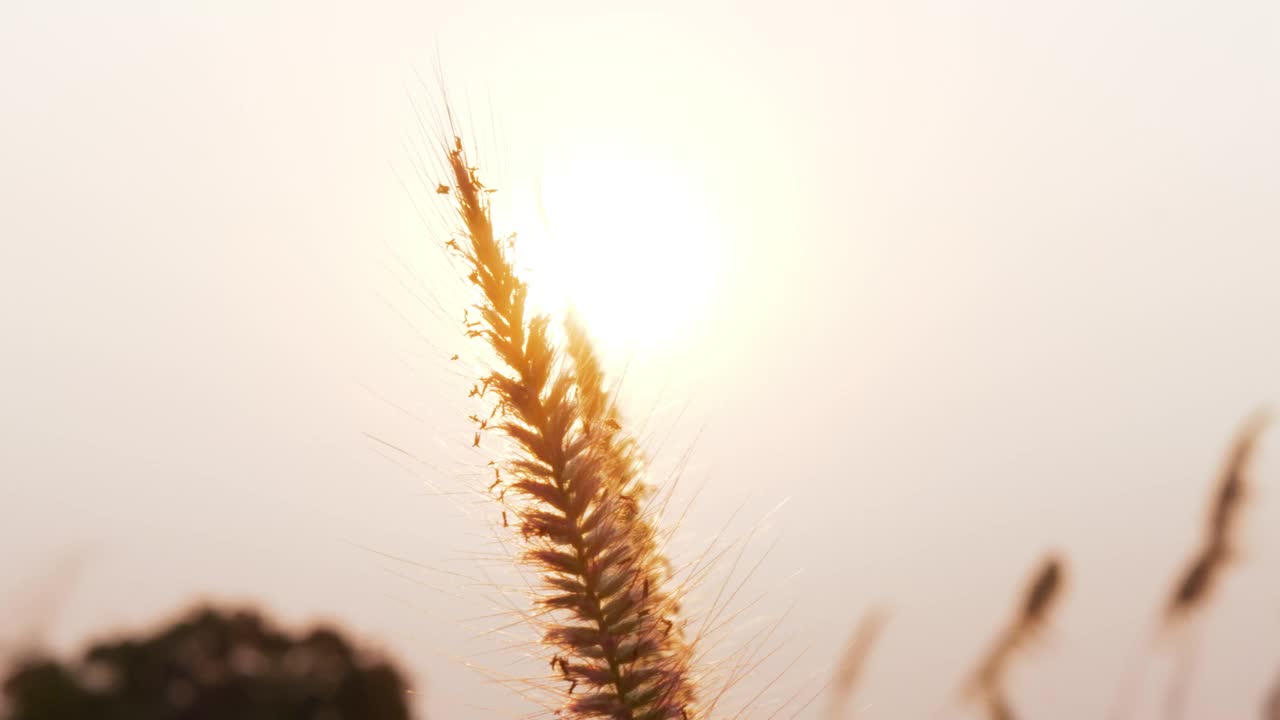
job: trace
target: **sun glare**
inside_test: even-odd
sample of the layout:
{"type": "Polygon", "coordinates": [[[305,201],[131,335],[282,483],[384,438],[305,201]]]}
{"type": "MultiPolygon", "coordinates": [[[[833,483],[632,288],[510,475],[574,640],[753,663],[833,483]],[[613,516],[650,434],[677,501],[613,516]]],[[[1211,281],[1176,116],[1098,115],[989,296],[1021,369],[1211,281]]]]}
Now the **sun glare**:
{"type": "Polygon", "coordinates": [[[630,352],[662,346],[689,329],[706,308],[720,279],[720,261],[716,226],[694,180],[664,161],[627,148],[597,145],[576,148],[548,163],[533,195],[537,200],[517,223],[521,230],[517,244],[519,263],[528,273],[531,303],[538,311],[558,313],[573,307],[595,337],[608,350],[630,352]]]}

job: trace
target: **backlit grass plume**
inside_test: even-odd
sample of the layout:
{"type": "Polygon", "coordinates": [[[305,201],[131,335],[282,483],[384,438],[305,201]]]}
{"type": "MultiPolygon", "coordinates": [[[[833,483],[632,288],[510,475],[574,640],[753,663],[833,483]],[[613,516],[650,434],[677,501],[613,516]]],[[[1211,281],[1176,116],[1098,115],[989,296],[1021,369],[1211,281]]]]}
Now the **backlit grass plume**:
{"type": "Polygon", "coordinates": [[[1008,702],[1004,684],[1006,669],[1016,653],[1037,636],[1048,620],[1049,615],[1063,589],[1065,572],[1063,561],[1054,555],[1050,555],[1042,563],[1024,593],[1022,602],[1013,620],[998,637],[973,675],[966,689],[966,695],[982,702],[992,720],[1012,720],[1015,716],[1008,702]]]}
{"type": "Polygon", "coordinates": [[[441,194],[452,193],[466,239],[455,247],[469,264],[469,280],[478,291],[480,320],[469,324],[469,335],[484,339],[496,354],[498,364],[473,392],[496,395],[495,425],[510,438],[515,452],[494,486],[506,495],[504,517],[510,512],[523,543],[522,560],[539,572],[542,585],[534,601],[546,612],[543,644],[554,649],[551,668],[564,682],[563,715],[573,718],[599,717],[620,720],[686,720],[698,716],[689,644],[686,640],[666,560],[660,552],[656,529],[643,508],[650,489],[642,480],[640,456],[633,439],[624,433],[604,386],[602,372],[584,328],[567,322],[565,348],[553,342],[547,315],[532,315],[526,307],[527,287],[514,270],[508,244],[494,235],[485,189],[468,163],[460,140],[446,150],[453,185],[439,187],[441,194]]]}

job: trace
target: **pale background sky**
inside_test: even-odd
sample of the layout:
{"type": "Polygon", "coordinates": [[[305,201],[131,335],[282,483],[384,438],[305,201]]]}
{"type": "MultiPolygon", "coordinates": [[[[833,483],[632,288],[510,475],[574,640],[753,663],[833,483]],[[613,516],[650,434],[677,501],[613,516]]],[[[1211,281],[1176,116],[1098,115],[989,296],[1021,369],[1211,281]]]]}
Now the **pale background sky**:
{"type": "MultiPolygon", "coordinates": [[[[1280,404],[1280,5],[1264,2],[1070,2],[649,3],[627,11],[606,3],[84,3],[5,1],[0,11],[0,376],[0,597],[8,641],[33,624],[61,650],[120,627],[145,627],[201,596],[262,603],[290,625],[333,617],[399,656],[415,673],[430,718],[513,718],[532,709],[483,674],[527,672],[489,614],[499,593],[491,504],[462,494],[486,456],[469,450],[466,366],[446,360],[467,344],[405,290],[420,280],[432,298],[453,302],[430,230],[413,211],[414,102],[431,103],[437,56],[457,101],[476,114],[482,157],[496,160],[513,203],[558,156],[607,143],[676,170],[678,196],[624,192],[619,229],[683,202],[711,217],[713,297],[676,335],[658,344],[610,336],[615,370],[630,361],[625,395],[665,477],[692,444],[684,498],[702,489],[673,546],[679,559],[757,528],[743,563],[759,563],[725,647],[774,622],[786,647],[737,693],[744,700],[797,655],[799,659],[750,714],[763,719],[788,697],[816,692],[861,612],[883,603],[894,613],[865,680],[862,719],[967,717],[947,703],[1045,549],[1060,548],[1071,562],[1070,592],[1044,646],[1018,666],[1012,692],[1025,716],[1053,720],[1101,716],[1195,538],[1209,487],[1233,431],[1254,407],[1280,404]],[[411,448],[421,462],[394,459],[365,432],[411,448]],[[401,555],[436,570],[398,564],[372,551],[401,555]]],[[[1192,718],[1252,718],[1280,663],[1280,442],[1269,436],[1260,454],[1243,558],[1206,619],[1192,718]]],[[[1159,694],[1162,668],[1153,663],[1148,694],[1159,694]]]]}

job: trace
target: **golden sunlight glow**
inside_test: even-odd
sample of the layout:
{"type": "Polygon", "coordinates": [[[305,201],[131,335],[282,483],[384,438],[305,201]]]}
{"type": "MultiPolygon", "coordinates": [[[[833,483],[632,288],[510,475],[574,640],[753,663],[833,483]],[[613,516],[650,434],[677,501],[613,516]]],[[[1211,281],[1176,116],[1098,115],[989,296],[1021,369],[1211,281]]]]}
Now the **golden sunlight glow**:
{"type": "Polygon", "coordinates": [[[572,306],[586,324],[592,335],[608,349],[631,351],[652,348],[689,329],[705,309],[719,283],[721,264],[718,233],[696,183],[669,163],[636,150],[613,145],[587,145],[555,156],[546,166],[535,194],[537,204],[518,214],[518,260],[530,285],[530,302],[538,311],[560,313],[572,306]]]}

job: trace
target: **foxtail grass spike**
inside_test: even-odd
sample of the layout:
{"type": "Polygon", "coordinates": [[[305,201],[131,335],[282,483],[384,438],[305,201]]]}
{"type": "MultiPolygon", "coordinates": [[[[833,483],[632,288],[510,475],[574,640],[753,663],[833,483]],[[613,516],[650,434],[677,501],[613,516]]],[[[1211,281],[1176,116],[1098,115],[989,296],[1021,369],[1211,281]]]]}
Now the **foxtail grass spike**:
{"type": "Polygon", "coordinates": [[[642,478],[640,456],[633,439],[626,435],[604,389],[603,375],[584,328],[570,322],[566,352],[553,344],[548,317],[532,315],[526,306],[528,291],[491,224],[488,197],[474,167],[469,166],[460,138],[447,151],[453,194],[466,238],[461,251],[469,265],[469,279],[478,291],[480,324],[471,334],[484,339],[497,356],[497,366],[482,382],[480,394],[494,393],[500,417],[495,426],[511,439],[516,454],[506,469],[507,505],[523,543],[522,559],[542,576],[535,602],[550,612],[542,643],[556,649],[550,665],[565,687],[561,716],[572,718],[611,718],[617,720],[692,720],[699,716],[691,658],[667,562],[660,551],[656,530],[642,503],[651,491],[642,478]]]}

